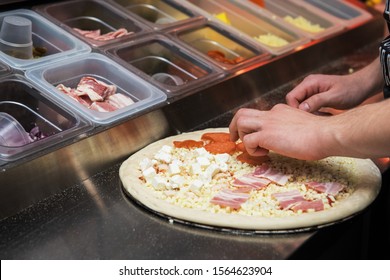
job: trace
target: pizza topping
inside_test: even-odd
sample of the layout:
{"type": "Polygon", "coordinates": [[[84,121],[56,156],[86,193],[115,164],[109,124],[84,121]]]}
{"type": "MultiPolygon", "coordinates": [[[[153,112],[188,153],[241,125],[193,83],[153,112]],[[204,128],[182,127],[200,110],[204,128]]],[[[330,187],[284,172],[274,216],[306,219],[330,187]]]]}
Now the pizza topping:
{"type": "Polygon", "coordinates": [[[230,141],[228,142],[213,142],[205,145],[204,148],[209,152],[213,154],[219,154],[223,153],[232,154],[236,151],[236,146],[235,142],[230,141]]]}
{"type": "Polygon", "coordinates": [[[253,175],[257,177],[266,178],[279,185],[285,185],[288,181],[290,179],[291,175],[286,175],[283,173],[277,170],[266,164],[262,164],[262,165],[256,168],[253,174],[253,175]]]}
{"type": "Polygon", "coordinates": [[[309,182],[305,184],[307,187],[315,190],[319,192],[328,194],[334,196],[336,196],[339,192],[345,188],[346,187],[342,184],[337,182],[327,182],[323,183],[317,182],[309,182]]]}
{"type": "Polygon", "coordinates": [[[256,177],[251,174],[247,174],[234,180],[232,183],[233,186],[241,188],[245,187],[249,187],[252,189],[263,189],[271,183],[271,181],[265,178],[260,178],[256,177]]]}
{"type": "Polygon", "coordinates": [[[233,209],[237,209],[241,208],[241,204],[245,202],[249,199],[250,195],[247,193],[236,192],[232,190],[228,189],[222,189],[217,195],[212,198],[210,202],[214,204],[218,205],[222,207],[229,207],[233,209]]]}
{"type": "Polygon", "coordinates": [[[202,140],[208,142],[231,142],[230,138],[230,134],[229,133],[219,132],[221,133],[216,132],[214,133],[204,133],[201,137],[202,140]]]}
{"type": "Polygon", "coordinates": [[[295,190],[284,192],[271,194],[278,201],[281,208],[282,209],[289,209],[298,202],[305,201],[304,197],[302,195],[299,190],[293,189],[295,190]]]}
{"type": "Polygon", "coordinates": [[[237,156],[237,160],[238,160],[244,163],[247,163],[254,166],[263,164],[265,162],[269,161],[269,157],[267,156],[252,156],[248,154],[250,153],[244,152],[243,152],[237,156]]]}
{"type": "Polygon", "coordinates": [[[320,199],[316,199],[318,200],[311,201],[303,200],[305,201],[300,201],[294,204],[291,208],[294,212],[302,211],[303,212],[307,212],[311,210],[317,211],[321,211],[324,210],[324,204],[322,200],[320,199]]]}
{"type": "Polygon", "coordinates": [[[183,140],[185,141],[173,141],[175,148],[188,148],[186,149],[198,148],[203,147],[204,144],[203,141],[187,140],[183,140]]]}

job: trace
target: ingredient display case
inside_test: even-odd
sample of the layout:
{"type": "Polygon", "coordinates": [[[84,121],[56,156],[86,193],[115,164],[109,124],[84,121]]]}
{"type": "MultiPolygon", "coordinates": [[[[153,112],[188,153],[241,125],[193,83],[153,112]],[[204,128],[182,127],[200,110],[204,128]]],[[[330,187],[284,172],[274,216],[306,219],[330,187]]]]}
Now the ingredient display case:
{"type": "Polygon", "coordinates": [[[263,50],[256,47],[256,45],[247,41],[236,34],[225,29],[224,26],[214,22],[206,22],[208,23],[194,25],[190,27],[176,29],[170,33],[174,39],[179,41],[184,47],[189,48],[193,51],[193,53],[203,57],[225,71],[227,75],[233,75],[238,71],[262,61],[264,61],[270,58],[270,54],[263,50]]]}
{"type": "Polygon", "coordinates": [[[188,50],[167,37],[163,35],[152,35],[133,42],[120,45],[105,51],[111,58],[138,75],[151,84],[153,84],[162,89],[167,95],[168,99],[172,100],[182,98],[187,95],[208,85],[221,81],[224,77],[222,70],[212,65],[206,60],[201,59],[188,50]]]}
{"type": "Polygon", "coordinates": [[[37,156],[40,154],[47,153],[50,148],[54,146],[61,146],[61,143],[68,140],[73,141],[91,129],[90,123],[71,111],[63,107],[60,103],[54,102],[49,99],[44,97],[44,93],[33,84],[20,75],[10,75],[0,78],[0,113],[9,115],[6,117],[12,120],[13,126],[8,129],[0,128],[0,165],[22,160],[28,156],[32,155],[37,156]],[[9,133],[24,140],[19,142],[3,141],[6,137],[9,139],[9,133]]]}
{"type": "Polygon", "coordinates": [[[179,26],[184,24],[188,24],[195,21],[204,20],[202,16],[182,5],[183,1],[167,0],[109,0],[108,2],[117,7],[121,10],[127,12],[132,17],[137,19],[154,29],[159,31],[179,26]]]}
{"type": "Polygon", "coordinates": [[[218,21],[224,23],[227,29],[231,28],[240,34],[241,37],[257,45],[268,52],[275,55],[279,55],[290,51],[296,47],[307,43],[309,40],[293,29],[281,24],[265,14],[255,13],[248,11],[231,1],[212,1],[188,0],[186,2],[188,6],[202,14],[211,21],[218,21]]]}
{"type": "Polygon", "coordinates": [[[322,13],[315,12],[312,10],[297,4],[290,0],[263,0],[264,7],[247,0],[235,0],[241,4],[247,6],[248,9],[255,11],[262,8],[265,11],[272,17],[282,23],[298,29],[304,36],[313,40],[322,39],[340,32],[344,27],[340,22],[333,20],[322,13]]]}
{"type": "Polygon", "coordinates": [[[130,18],[120,10],[106,3],[106,1],[86,0],[80,1],[68,1],[33,7],[36,11],[74,35],[87,43],[94,48],[101,48],[109,45],[128,40],[133,40],[134,37],[150,32],[151,29],[139,22],[130,18]]]}
{"type": "Polygon", "coordinates": [[[339,21],[342,25],[349,28],[363,23],[371,19],[372,15],[368,12],[346,1],[336,0],[329,0],[325,1],[315,0],[293,0],[296,4],[304,6],[317,12],[318,13],[325,13],[329,17],[333,18],[335,21],[339,21]]]}
{"type": "Polygon", "coordinates": [[[61,60],[88,53],[91,51],[90,47],[70,34],[35,12],[27,9],[20,9],[16,10],[8,11],[0,13],[0,22],[1,24],[6,16],[17,16],[31,21],[32,37],[32,41],[34,52],[34,58],[30,59],[24,59],[13,56],[0,51],[0,59],[5,64],[13,68],[20,70],[24,70],[32,68],[45,63],[49,63],[57,60],[61,60]]]}
{"type": "Polygon", "coordinates": [[[43,89],[47,98],[53,99],[90,120],[95,126],[106,125],[112,125],[153,109],[165,101],[166,95],[161,90],[146,83],[140,78],[106,57],[100,54],[88,54],[88,55],[64,62],[50,64],[40,68],[38,67],[26,72],[26,77],[43,89]],[[124,105],[112,109],[108,103],[111,103],[110,98],[116,94],[120,94],[119,102],[124,105]],[[108,92],[99,93],[102,86],[107,88],[112,87],[112,91],[108,92]],[[86,93],[93,91],[92,95],[90,94],[80,96],[80,91],[84,88],[86,93]],[[76,98],[72,93],[72,89],[76,91],[76,98]],[[83,78],[87,78],[87,81],[82,85],[83,78]],[[61,92],[64,88],[67,93],[61,92]],[[84,102],[88,95],[89,100],[84,102]]]}

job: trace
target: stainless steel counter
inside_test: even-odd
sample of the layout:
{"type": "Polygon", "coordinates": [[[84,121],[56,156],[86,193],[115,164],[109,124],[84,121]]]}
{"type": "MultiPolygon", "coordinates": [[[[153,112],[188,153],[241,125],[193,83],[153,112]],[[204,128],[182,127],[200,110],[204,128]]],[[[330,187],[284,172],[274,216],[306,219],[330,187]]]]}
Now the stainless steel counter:
{"type": "Polygon", "coordinates": [[[199,228],[169,221],[147,211],[126,197],[122,191],[118,171],[121,162],[132,153],[149,143],[171,134],[209,127],[227,126],[236,109],[243,106],[269,110],[275,103],[284,102],[284,95],[306,75],[313,72],[347,74],[351,69],[358,70],[377,56],[378,45],[384,29],[382,21],[378,15],[371,22],[295,52],[255,66],[223,82],[146,114],[75,140],[45,154],[5,168],[0,173],[0,258],[5,259],[279,259],[307,257],[309,252],[317,252],[317,258],[328,249],[324,247],[327,234],[342,237],[343,242],[337,257],[350,257],[349,253],[362,258],[366,252],[362,243],[365,232],[361,231],[369,222],[369,210],[345,222],[324,229],[292,234],[262,235],[239,231],[228,232],[199,228]],[[351,231],[360,232],[352,238],[348,237],[351,231]],[[353,250],[340,252],[344,248],[354,248],[353,250]]]}

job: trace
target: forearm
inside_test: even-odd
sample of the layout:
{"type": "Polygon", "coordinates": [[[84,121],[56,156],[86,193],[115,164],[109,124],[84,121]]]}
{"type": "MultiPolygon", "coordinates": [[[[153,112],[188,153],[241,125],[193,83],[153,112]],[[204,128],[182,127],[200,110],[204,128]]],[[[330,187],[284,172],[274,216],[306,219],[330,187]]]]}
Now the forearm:
{"type": "Polygon", "coordinates": [[[390,100],[386,100],[381,102],[367,105],[356,108],[336,116],[330,117],[324,120],[324,138],[326,143],[324,143],[325,152],[327,156],[337,155],[366,158],[376,158],[390,156],[390,100]]]}
{"type": "Polygon", "coordinates": [[[379,57],[364,68],[350,75],[354,82],[354,85],[356,88],[355,92],[362,92],[361,102],[368,98],[382,91],[384,84],[384,80],[382,70],[380,63],[379,57]]]}

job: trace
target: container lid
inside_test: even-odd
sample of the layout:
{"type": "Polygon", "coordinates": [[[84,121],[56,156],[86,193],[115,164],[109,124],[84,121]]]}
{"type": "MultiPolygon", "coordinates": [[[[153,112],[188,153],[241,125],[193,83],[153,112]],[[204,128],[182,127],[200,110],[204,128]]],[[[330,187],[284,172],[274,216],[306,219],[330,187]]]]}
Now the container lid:
{"type": "Polygon", "coordinates": [[[33,11],[23,9],[19,9],[0,13],[0,23],[2,23],[3,19],[8,16],[17,16],[25,18],[32,22],[32,34],[34,54],[34,59],[21,59],[4,53],[0,51],[0,60],[4,63],[15,69],[24,70],[32,68],[46,63],[50,63],[54,61],[61,60],[74,56],[82,55],[91,51],[90,47],[62,29],[33,11]]]}
{"type": "Polygon", "coordinates": [[[133,117],[150,110],[165,102],[167,97],[164,92],[146,82],[136,75],[113,61],[102,54],[92,53],[84,56],[70,59],[65,62],[55,63],[26,71],[26,77],[44,90],[44,93],[47,98],[53,99],[88,119],[96,126],[112,124],[124,119],[133,117]],[[68,93],[75,91],[77,88],[78,92],[76,95],[68,93]],[[121,105],[113,105],[113,102],[117,102],[121,105]],[[99,90],[104,87],[104,92],[99,90]]]}

